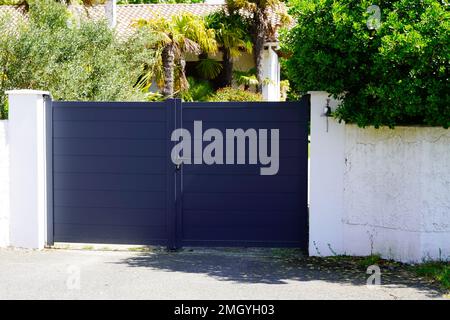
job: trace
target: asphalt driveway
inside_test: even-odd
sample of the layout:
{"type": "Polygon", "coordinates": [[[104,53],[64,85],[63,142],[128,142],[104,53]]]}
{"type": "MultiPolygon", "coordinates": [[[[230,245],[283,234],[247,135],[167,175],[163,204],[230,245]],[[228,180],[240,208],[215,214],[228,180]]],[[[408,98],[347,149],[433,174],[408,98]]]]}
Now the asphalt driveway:
{"type": "Polygon", "coordinates": [[[164,251],[145,252],[125,251],[57,250],[34,251],[16,250],[0,250],[0,299],[7,299],[429,299],[442,297],[438,290],[427,282],[409,275],[395,272],[382,275],[382,286],[369,289],[366,285],[367,275],[359,270],[343,270],[337,266],[328,267],[318,266],[307,259],[287,259],[277,251],[244,249],[234,250],[212,250],[200,249],[169,253],[164,251]]]}

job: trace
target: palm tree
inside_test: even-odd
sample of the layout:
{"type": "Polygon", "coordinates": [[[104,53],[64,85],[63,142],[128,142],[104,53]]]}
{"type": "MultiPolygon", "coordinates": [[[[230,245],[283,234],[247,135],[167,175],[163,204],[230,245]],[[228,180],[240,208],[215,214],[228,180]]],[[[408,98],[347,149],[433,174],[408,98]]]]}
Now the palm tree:
{"type": "Polygon", "coordinates": [[[141,28],[145,28],[157,38],[158,45],[162,48],[161,59],[163,82],[163,87],[161,91],[164,97],[172,97],[175,91],[174,86],[175,82],[174,73],[178,71],[179,77],[178,86],[180,91],[188,88],[188,82],[187,82],[184,69],[185,65],[185,57],[186,53],[190,53],[198,55],[202,53],[211,54],[218,52],[214,30],[207,28],[203,18],[186,13],[173,16],[169,19],[163,17],[156,19],[147,20],[141,19],[136,21],[134,25],[141,28]]]}
{"type": "Polygon", "coordinates": [[[250,26],[253,43],[253,49],[256,72],[256,77],[258,81],[257,91],[262,93],[262,86],[264,82],[262,70],[263,68],[262,64],[265,39],[275,39],[278,29],[289,24],[291,19],[287,12],[287,8],[282,0],[226,0],[227,11],[231,14],[235,14],[240,15],[242,20],[247,20],[250,26]]]}
{"type": "Polygon", "coordinates": [[[224,77],[224,86],[231,86],[233,77],[233,63],[235,59],[242,55],[243,52],[252,53],[252,41],[249,32],[249,27],[245,20],[242,19],[241,16],[235,13],[229,13],[222,9],[221,11],[215,12],[206,17],[206,20],[209,27],[214,29],[216,33],[216,38],[220,46],[223,53],[224,77]]]}

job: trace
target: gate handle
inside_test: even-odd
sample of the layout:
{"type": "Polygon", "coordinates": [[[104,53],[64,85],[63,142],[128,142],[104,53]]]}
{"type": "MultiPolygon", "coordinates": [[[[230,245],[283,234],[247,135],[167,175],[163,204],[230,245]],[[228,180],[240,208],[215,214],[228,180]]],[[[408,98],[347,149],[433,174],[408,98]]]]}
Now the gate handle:
{"type": "Polygon", "coordinates": [[[175,170],[178,171],[180,170],[182,165],[184,162],[185,161],[189,161],[190,159],[191,158],[181,157],[177,157],[176,160],[177,160],[175,164],[175,170]]]}

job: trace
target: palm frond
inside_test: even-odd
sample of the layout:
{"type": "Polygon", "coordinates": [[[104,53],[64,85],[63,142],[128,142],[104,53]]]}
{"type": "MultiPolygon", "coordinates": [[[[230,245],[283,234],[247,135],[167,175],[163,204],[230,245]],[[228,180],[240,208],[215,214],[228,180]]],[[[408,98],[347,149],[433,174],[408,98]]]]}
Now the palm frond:
{"type": "Polygon", "coordinates": [[[241,52],[247,52],[251,53],[253,45],[248,25],[242,17],[236,14],[230,14],[223,10],[221,11],[215,12],[206,17],[206,20],[209,27],[215,30],[216,40],[222,47],[230,52],[231,58],[236,58],[243,54],[241,52]]]}
{"type": "Polygon", "coordinates": [[[256,76],[256,68],[252,68],[246,71],[234,70],[233,72],[234,78],[236,82],[239,85],[252,86],[257,86],[259,83],[256,76]]]}
{"type": "Polygon", "coordinates": [[[183,39],[180,39],[180,41],[182,45],[182,51],[188,53],[197,54],[197,55],[201,53],[202,52],[200,44],[188,38],[183,37],[183,39]]]}
{"type": "Polygon", "coordinates": [[[213,59],[207,58],[203,59],[200,59],[199,63],[197,64],[196,68],[200,75],[206,79],[213,79],[217,77],[223,69],[223,65],[218,61],[213,59]]]}

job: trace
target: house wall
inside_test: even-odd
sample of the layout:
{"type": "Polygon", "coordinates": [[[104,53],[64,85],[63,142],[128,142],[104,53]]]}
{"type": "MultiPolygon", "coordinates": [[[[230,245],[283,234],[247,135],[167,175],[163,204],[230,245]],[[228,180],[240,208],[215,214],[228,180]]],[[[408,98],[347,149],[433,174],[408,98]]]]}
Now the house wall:
{"type": "MultiPolygon", "coordinates": [[[[244,51],[240,57],[236,59],[233,64],[233,70],[247,71],[255,66],[252,54],[246,53],[244,51]]],[[[191,62],[195,61],[199,61],[199,60],[198,56],[193,54],[187,53],[186,56],[186,61],[191,62]]],[[[223,56],[222,52],[218,51],[215,55],[209,55],[209,58],[214,59],[222,62],[223,56]]]]}
{"type": "MultiPolygon", "coordinates": [[[[273,101],[280,101],[280,67],[278,55],[273,49],[269,48],[264,50],[263,61],[263,75],[267,82],[263,86],[263,90],[262,95],[264,100],[273,101]]],[[[234,61],[232,70],[247,71],[255,66],[253,54],[243,52],[241,56],[234,61]]],[[[199,61],[198,56],[191,54],[186,54],[186,61],[190,62],[193,61],[199,61]]],[[[216,55],[209,55],[210,58],[222,61],[223,54],[219,51],[216,55]]],[[[235,82],[232,86],[238,87],[235,82]]],[[[272,43],[273,48],[277,46],[272,43]]],[[[254,87],[249,90],[254,91],[254,87]]],[[[155,87],[154,90],[158,90],[155,87]]]]}
{"type": "Polygon", "coordinates": [[[262,93],[264,100],[271,101],[280,101],[280,67],[278,55],[275,50],[278,46],[276,42],[271,44],[268,44],[267,49],[264,49],[263,58],[263,78],[268,82],[264,84],[262,89],[262,93]]]}
{"type": "MultiPolygon", "coordinates": [[[[312,93],[311,138],[311,160],[310,255],[332,255],[336,254],[365,255],[378,252],[385,258],[393,259],[405,262],[418,262],[431,259],[450,259],[450,131],[442,128],[418,127],[398,127],[394,130],[387,128],[376,129],[370,128],[362,129],[354,125],[341,124],[329,118],[329,129],[326,133],[326,118],[320,116],[326,103],[326,92],[312,93]]],[[[332,107],[336,106],[337,101],[332,101],[332,107]]]]}
{"type": "MultiPolygon", "coordinates": [[[[254,63],[252,54],[244,53],[233,63],[233,70],[246,71],[254,67],[254,63]]],[[[194,62],[199,61],[198,56],[193,54],[187,53],[185,58],[187,62],[194,62]]],[[[217,60],[222,62],[223,56],[222,52],[218,51],[215,55],[209,55],[209,58],[217,60]]],[[[152,92],[157,92],[160,90],[154,81],[149,90],[152,92]]],[[[238,87],[237,83],[233,83],[233,87],[238,87]]],[[[256,91],[252,88],[250,88],[250,91],[256,91]]]]}
{"type": "Polygon", "coordinates": [[[234,62],[233,66],[234,70],[244,71],[248,71],[249,69],[254,68],[255,64],[254,65],[253,55],[248,53],[242,53],[242,55],[234,62]]]}
{"type": "Polygon", "coordinates": [[[4,247],[9,245],[9,171],[10,167],[9,162],[9,155],[8,132],[8,121],[4,120],[0,120],[0,247],[4,247]]]}

